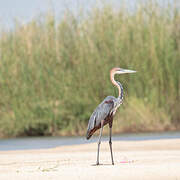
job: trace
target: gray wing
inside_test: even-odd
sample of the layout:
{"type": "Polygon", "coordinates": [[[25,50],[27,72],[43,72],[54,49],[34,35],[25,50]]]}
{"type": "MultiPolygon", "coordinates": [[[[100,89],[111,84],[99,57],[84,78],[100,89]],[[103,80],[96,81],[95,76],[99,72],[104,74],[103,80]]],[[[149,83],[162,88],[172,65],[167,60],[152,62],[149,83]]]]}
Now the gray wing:
{"type": "Polygon", "coordinates": [[[114,105],[115,98],[113,96],[109,96],[105,98],[102,103],[98,105],[98,106],[94,111],[91,116],[89,120],[87,131],[86,137],[88,140],[91,136],[92,135],[91,132],[94,128],[99,126],[102,120],[104,120],[113,109],[114,105]]]}

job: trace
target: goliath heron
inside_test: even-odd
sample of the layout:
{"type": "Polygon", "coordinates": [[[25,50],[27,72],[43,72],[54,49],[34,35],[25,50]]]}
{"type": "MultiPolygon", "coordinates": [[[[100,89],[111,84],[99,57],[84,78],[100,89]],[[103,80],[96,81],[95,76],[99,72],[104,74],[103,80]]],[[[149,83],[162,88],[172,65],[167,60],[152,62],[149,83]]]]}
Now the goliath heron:
{"type": "Polygon", "coordinates": [[[116,98],[113,96],[107,96],[97,107],[92,114],[89,120],[86,137],[88,140],[93,135],[96,130],[100,129],[100,133],[98,143],[97,160],[96,165],[99,165],[99,152],[103,127],[104,126],[107,124],[109,124],[109,143],[111,155],[112,165],[114,165],[113,155],[112,150],[112,140],[111,142],[112,130],[113,118],[115,114],[118,107],[122,104],[123,100],[123,88],[120,82],[116,81],[114,78],[115,74],[135,73],[136,71],[119,68],[113,68],[110,72],[110,77],[112,84],[113,84],[118,88],[119,94],[117,98],[116,98]]]}

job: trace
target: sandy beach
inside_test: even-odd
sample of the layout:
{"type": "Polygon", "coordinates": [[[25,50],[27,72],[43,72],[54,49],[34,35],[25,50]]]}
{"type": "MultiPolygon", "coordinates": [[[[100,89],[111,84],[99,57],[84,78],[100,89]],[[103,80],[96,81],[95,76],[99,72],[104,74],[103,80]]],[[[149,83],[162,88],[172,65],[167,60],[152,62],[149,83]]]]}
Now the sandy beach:
{"type": "Polygon", "coordinates": [[[130,179],[147,180],[145,179],[154,180],[165,179],[169,180],[173,179],[176,180],[180,180],[180,139],[165,139],[161,140],[135,141],[114,141],[113,146],[115,165],[111,165],[111,161],[108,142],[101,142],[100,161],[101,165],[97,166],[94,166],[96,159],[97,143],[68,146],[63,146],[50,149],[32,150],[4,151],[0,151],[0,179],[4,180],[8,179],[12,180],[16,179],[21,180],[36,180],[41,179],[45,180],[58,179],[71,179],[76,180],[83,179],[91,180],[104,179],[124,179],[122,180],[130,179]]]}

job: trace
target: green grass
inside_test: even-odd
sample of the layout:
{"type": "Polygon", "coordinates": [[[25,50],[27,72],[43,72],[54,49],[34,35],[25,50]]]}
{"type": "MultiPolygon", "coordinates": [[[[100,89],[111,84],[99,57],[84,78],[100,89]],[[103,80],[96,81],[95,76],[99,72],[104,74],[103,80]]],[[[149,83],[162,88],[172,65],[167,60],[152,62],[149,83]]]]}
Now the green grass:
{"type": "Polygon", "coordinates": [[[14,30],[10,32],[2,31],[0,41],[0,136],[47,135],[66,135],[83,134],[85,133],[88,120],[95,107],[108,95],[112,95],[117,96],[117,90],[111,83],[109,77],[109,70],[113,67],[119,67],[137,70],[136,74],[116,76],[116,79],[120,81],[124,85],[125,98],[124,103],[118,110],[114,123],[114,132],[130,132],[176,130],[180,128],[180,114],[179,112],[180,102],[180,16],[179,11],[173,6],[162,8],[156,4],[156,1],[139,6],[133,13],[126,10],[125,6],[121,9],[115,10],[111,6],[105,5],[101,9],[95,8],[86,16],[82,13],[78,16],[74,16],[71,12],[67,12],[62,19],[55,23],[55,17],[50,13],[43,18],[33,20],[26,25],[17,24],[14,30]]]}

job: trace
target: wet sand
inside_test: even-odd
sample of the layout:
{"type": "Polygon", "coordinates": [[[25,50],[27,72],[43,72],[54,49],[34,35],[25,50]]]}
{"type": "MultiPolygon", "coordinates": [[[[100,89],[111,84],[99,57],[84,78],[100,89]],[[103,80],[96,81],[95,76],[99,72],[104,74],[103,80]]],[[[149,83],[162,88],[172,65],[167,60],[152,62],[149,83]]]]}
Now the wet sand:
{"type": "Polygon", "coordinates": [[[85,179],[89,180],[106,179],[124,179],[122,180],[130,179],[147,180],[145,179],[153,180],[157,179],[180,180],[180,139],[165,139],[161,140],[133,141],[114,141],[113,146],[115,165],[111,165],[110,155],[108,142],[101,142],[100,161],[101,165],[97,166],[94,166],[96,159],[97,143],[68,146],[63,146],[50,149],[32,150],[6,151],[0,151],[0,179],[4,180],[8,179],[12,180],[16,179],[21,180],[51,179],[55,180],[60,179],[74,180],[79,179],[83,180],[85,179]]]}

